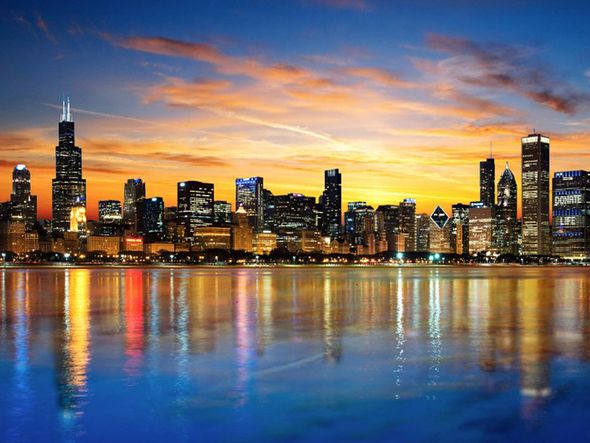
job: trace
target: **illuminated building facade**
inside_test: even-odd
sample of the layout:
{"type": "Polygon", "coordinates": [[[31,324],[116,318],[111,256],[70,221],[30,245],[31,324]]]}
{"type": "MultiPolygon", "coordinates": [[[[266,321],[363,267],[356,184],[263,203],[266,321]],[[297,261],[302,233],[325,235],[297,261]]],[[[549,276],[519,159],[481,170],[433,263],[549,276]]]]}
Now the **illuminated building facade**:
{"type": "Polygon", "coordinates": [[[140,178],[128,179],[124,186],[123,223],[133,231],[137,231],[138,227],[138,220],[137,209],[139,202],[145,198],[146,194],[146,187],[144,182],[140,178]]]}
{"type": "Polygon", "coordinates": [[[402,235],[405,234],[405,242],[404,252],[416,251],[416,240],[415,236],[416,232],[416,199],[406,198],[399,205],[400,228],[399,230],[402,235]]]}
{"type": "Polygon", "coordinates": [[[555,172],[553,180],[553,252],[558,255],[569,258],[582,259],[590,257],[590,174],[583,170],[555,172]]]}
{"type": "Polygon", "coordinates": [[[507,162],[505,169],[498,183],[498,187],[497,191],[498,195],[496,209],[496,218],[495,241],[499,253],[506,254],[518,254],[517,233],[517,185],[516,180],[507,162]]]}
{"type": "Polygon", "coordinates": [[[324,172],[324,190],[321,197],[322,215],[322,220],[321,225],[322,229],[322,233],[329,236],[333,239],[341,235],[342,227],[342,176],[338,169],[329,169],[324,172]]]}
{"type": "Polygon", "coordinates": [[[495,162],[494,158],[488,158],[485,160],[480,162],[480,200],[484,206],[489,207],[493,206],[495,203],[495,162]]]}
{"type": "Polygon", "coordinates": [[[429,248],[430,252],[439,253],[449,253],[454,252],[451,247],[451,225],[449,217],[445,211],[439,206],[437,206],[430,216],[429,243],[429,248]]]}
{"type": "Polygon", "coordinates": [[[144,198],[139,202],[137,207],[138,231],[144,238],[145,242],[151,242],[164,240],[166,232],[164,222],[164,203],[163,198],[159,197],[144,198]]]}
{"type": "Polygon", "coordinates": [[[493,252],[495,244],[494,239],[495,208],[486,206],[481,202],[474,202],[470,205],[469,212],[469,254],[475,254],[485,252],[493,252]]]}
{"type": "Polygon", "coordinates": [[[550,139],[540,134],[530,134],[529,136],[522,138],[522,254],[527,255],[546,255],[551,253],[549,215],[549,199],[550,139]]]}
{"type": "Polygon", "coordinates": [[[102,200],[98,202],[99,222],[104,223],[118,223],[122,221],[122,211],[121,202],[117,200],[102,200]]]}
{"type": "Polygon", "coordinates": [[[12,177],[12,192],[10,198],[10,210],[12,219],[24,221],[26,230],[30,231],[34,229],[37,218],[37,197],[31,194],[31,174],[24,164],[17,164],[13,170],[12,177]]]}
{"type": "Polygon", "coordinates": [[[231,225],[232,221],[232,208],[230,203],[226,201],[214,201],[214,225],[219,226],[227,226],[231,225]]]}
{"type": "Polygon", "coordinates": [[[180,223],[184,226],[184,235],[186,240],[190,242],[193,238],[195,228],[199,226],[212,226],[214,221],[214,185],[210,183],[206,183],[198,181],[186,181],[177,183],[177,197],[178,219],[180,223]]]}
{"type": "Polygon", "coordinates": [[[87,239],[87,252],[92,252],[96,253],[99,252],[103,253],[108,256],[116,256],[119,254],[121,245],[121,237],[117,236],[102,236],[90,235],[87,239]]]}
{"type": "Polygon", "coordinates": [[[236,210],[242,206],[248,215],[248,218],[251,225],[255,230],[261,230],[264,222],[263,186],[263,177],[251,177],[249,178],[237,178],[235,181],[235,187],[236,195],[235,199],[236,205],[236,210]]]}
{"type": "Polygon", "coordinates": [[[53,229],[59,232],[67,231],[70,226],[70,217],[73,206],[86,206],[86,182],[82,175],[82,150],[75,143],[75,126],[71,116],[69,99],[63,102],[62,116],[58,126],[58,144],[55,149],[56,161],[56,176],[52,182],[52,207],[53,229]]]}
{"type": "Polygon", "coordinates": [[[430,225],[431,221],[429,215],[425,213],[421,213],[416,215],[416,250],[419,252],[425,252],[429,251],[430,245],[430,225]]]}
{"type": "Polygon", "coordinates": [[[469,254],[469,205],[458,203],[453,205],[452,204],[451,225],[451,248],[454,253],[461,254],[469,254]]]}
{"type": "Polygon", "coordinates": [[[277,234],[267,231],[262,231],[264,232],[255,233],[253,239],[253,252],[260,255],[268,254],[277,247],[277,234]]]}
{"type": "Polygon", "coordinates": [[[220,227],[211,226],[207,227],[196,227],[195,230],[193,247],[199,250],[205,250],[218,249],[227,250],[231,249],[231,228],[227,227],[220,227]]]}

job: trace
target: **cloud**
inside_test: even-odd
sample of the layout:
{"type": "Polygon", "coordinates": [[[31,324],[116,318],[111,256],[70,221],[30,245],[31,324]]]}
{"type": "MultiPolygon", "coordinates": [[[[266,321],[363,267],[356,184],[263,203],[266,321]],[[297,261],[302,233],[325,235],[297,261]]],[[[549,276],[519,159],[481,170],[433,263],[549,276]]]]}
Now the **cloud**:
{"type": "Polygon", "coordinates": [[[343,69],[340,71],[352,76],[368,79],[385,86],[396,88],[413,88],[418,87],[419,84],[403,79],[400,75],[385,69],[370,67],[352,67],[343,69]]]}
{"type": "Polygon", "coordinates": [[[58,42],[56,37],[51,33],[47,24],[43,17],[39,14],[37,14],[35,23],[37,27],[52,44],[57,45],[58,45],[58,42]]]}
{"type": "Polygon", "coordinates": [[[534,49],[522,46],[494,43],[481,44],[470,40],[431,33],[427,38],[427,45],[437,51],[451,56],[435,64],[422,63],[422,68],[454,80],[465,86],[479,87],[499,91],[510,91],[558,112],[570,115],[578,112],[580,108],[589,104],[590,100],[588,93],[579,91],[572,85],[559,79],[557,74],[553,72],[547,64],[540,65],[531,59],[537,54],[534,49]]]}

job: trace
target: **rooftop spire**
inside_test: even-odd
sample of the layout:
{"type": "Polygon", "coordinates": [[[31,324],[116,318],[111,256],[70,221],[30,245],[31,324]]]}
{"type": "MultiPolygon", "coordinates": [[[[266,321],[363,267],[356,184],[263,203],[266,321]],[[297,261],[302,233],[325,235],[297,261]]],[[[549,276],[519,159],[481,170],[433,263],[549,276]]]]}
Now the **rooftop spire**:
{"type": "Polygon", "coordinates": [[[66,97],[62,98],[62,107],[61,122],[66,121],[71,122],[72,120],[70,104],[70,97],[68,96],[66,100],[66,97]]]}

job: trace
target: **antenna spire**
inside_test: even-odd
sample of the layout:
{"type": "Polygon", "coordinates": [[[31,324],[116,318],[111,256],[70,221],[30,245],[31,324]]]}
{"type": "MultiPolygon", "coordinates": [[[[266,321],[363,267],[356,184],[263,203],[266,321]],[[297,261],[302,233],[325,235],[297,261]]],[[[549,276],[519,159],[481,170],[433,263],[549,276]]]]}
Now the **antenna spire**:
{"type": "Polygon", "coordinates": [[[65,121],[66,119],[66,105],[65,98],[66,97],[62,96],[62,108],[61,121],[65,121]]]}
{"type": "Polygon", "coordinates": [[[70,122],[72,121],[71,115],[70,104],[70,98],[68,95],[67,102],[67,109],[66,120],[70,122]]]}

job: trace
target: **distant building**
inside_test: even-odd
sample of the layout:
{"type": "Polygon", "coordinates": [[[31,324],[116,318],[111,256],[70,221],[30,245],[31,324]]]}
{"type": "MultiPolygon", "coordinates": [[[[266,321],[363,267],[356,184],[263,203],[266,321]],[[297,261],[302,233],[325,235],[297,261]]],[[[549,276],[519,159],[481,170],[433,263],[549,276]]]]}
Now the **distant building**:
{"type": "Polygon", "coordinates": [[[26,252],[25,247],[25,236],[26,228],[24,220],[16,221],[4,220],[0,222],[0,251],[5,252],[11,252],[15,254],[23,254],[26,252]]]}
{"type": "Polygon", "coordinates": [[[263,193],[263,177],[251,177],[249,178],[238,178],[235,180],[236,192],[236,196],[235,200],[236,204],[236,210],[242,206],[248,215],[250,225],[257,231],[263,229],[264,216],[263,193]]]}
{"type": "Polygon", "coordinates": [[[70,222],[68,231],[72,232],[79,233],[83,235],[87,233],[87,221],[86,210],[85,206],[82,205],[78,206],[72,206],[70,214],[70,222]]]}
{"type": "Polygon", "coordinates": [[[253,253],[260,255],[264,255],[268,254],[274,250],[277,246],[277,235],[274,233],[266,231],[262,231],[264,232],[255,233],[253,239],[253,253]]]}
{"type": "Polygon", "coordinates": [[[209,226],[213,226],[214,216],[214,185],[210,183],[206,183],[197,181],[186,181],[184,182],[179,182],[177,186],[177,196],[178,218],[179,222],[184,226],[185,233],[184,234],[187,241],[191,241],[196,227],[209,226]]]}
{"type": "Polygon", "coordinates": [[[127,235],[123,237],[122,246],[122,252],[143,252],[143,238],[138,236],[132,235],[127,235]]]}
{"type": "Polygon", "coordinates": [[[205,250],[218,249],[227,250],[231,249],[231,229],[228,227],[216,227],[211,226],[207,227],[196,227],[194,235],[194,246],[201,250],[205,250]]]}
{"type": "Polygon", "coordinates": [[[249,252],[251,252],[253,247],[253,229],[250,225],[249,221],[249,217],[246,211],[240,206],[234,215],[234,224],[231,229],[231,248],[234,250],[239,250],[249,252]]]}
{"type": "Polygon", "coordinates": [[[469,254],[469,205],[458,203],[453,205],[452,204],[451,227],[451,247],[452,251],[458,254],[469,254]]]}
{"type": "Polygon", "coordinates": [[[484,206],[489,207],[493,206],[495,203],[495,162],[494,158],[488,158],[485,160],[480,162],[480,200],[484,206]]]}
{"type": "Polygon", "coordinates": [[[102,236],[90,235],[87,239],[87,252],[101,252],[109,256],[116,256],[120,253],[121,239],[119,236],[102,236]]]}
{"type": "Polygon", "coordinates": [[[588,259],[590,255],[590,174],[582,169],[573,171],[555,172],[553,179],[553,252],[561,257],[580,259],[588,259]]]}
{"type": "Polygon", "coordinates": [[[274,197],[275,205],[276,230],[315,230],[315,214],[314,210],[315,204],[315,198],[296,193],[292,193],[285,195],[279,195],[274,197]]]}
{"type": "Polygon", "coordinates": [[[137,209],[139,202],[145,198],[146,194],[146,184],[139,178],[134,179],[128,179],[124,186],[123,223],[136,232],[138,228],[138,220],[137,209]]]}
{"type": "Polygon", "coordinates": [[[341,184],[342,178],[341,174],[338,169],[329,169],[324,172],[324,190],[321,198],[322,214],[322,224],[321,222],[322,233],[329,236],[333,239],[341,235],[342,225],[342,188],[341,184]]]}
{"type": "Polygon", "coordinates": [[[146,254],[159,254],[163,252],[171,252],[169,253],[175,252],[175,245],[171,242],[161,241],[156,242],[144,243],[143,252],[146,254]]]}
{"type": "Polygon", "coordinates": [[[449,221],[449,217],[445,211],[439,206],[437,206],[432,213],[430,217],[429,242],[429,248],[430,252],[439,253],[449,253],[454,252],[451,247],[451,224],[449,221]]]}
{"type": "Polygon", "coordinates": [[[518,254],[517,223],[517,185],[516,180],[507,162],[505,169],[498,183],[498,196],[496,210],[496,226],[495,241],[499,253],[508,254],[518,254]]]}
{"type": "Polygon", "coordinates": [[[121,202],[117,200],[102,200],[98,202],[99,222],[102,223],[120,223],[122,220],[122,211],[121,202]]]}
{"type": "Polygon", "coordinates": [[[144,198],[138,203],[137,210],[138,227],[137,228],[138,233],[144,237],[144,242],[153,242],[165,240],[166,232],[164,222],[164,203],[163,198],[159,197],[144,198]]]}
{"type": "Polygon", "coordinates": [[[474,202],[470,205],[469,212],[469,253],[474,254],[493,251],[495,243],[494,238],[495,207],[488,207],[479,202],[474,202]]]}
{"type": "Polygon", "coordinates": [[[232,208],[230,203],[226,201],[214,201],[214,225],[219,226],[227,226],[231,225],[232,221],[232,208]]]}
{"type": "Polygon", "coordinates": [[[68,231],[70,224],[70,216],[73,206],[86,206],[86,182],[82,175],[82,150],[75,143],[75,126],[71,116],[69,99],[63,102],[62,116],[58,126],[58,144],[55,151],[56,157],[56,176],[52,182],[52,206],[53,230],[60,232],[68,231]]]}
{"type": "Polygon", "coordinates": [[[359,208],[366,207],[367,203],[363,201],[358,201],[354,202],[349,202],[347,205],[347,210],[344,217],[345,219],[345,234],[349,241],[349,242],[354,243],[354,239],[356,230],[355,223],[355,211],[359,208]]]}
{"type": "Polygon", "coordinates": [[[531,134],[527,137],[522,138],[522,254],[527,255],[546,255],[551,253],[549,215],[549,199],[550,139],[540,134],[531,134]]]}
{"type": "Polygon", "coordinates": [[[425,213],[421,213],[416,215],[416,251],[421,252],[428,252],[430,248],[430,225],[431,221],[429,215],[425,213]]]}
{"type": "Polygon", "coordinates": [[[416,220],[416,199],[406,198],[399,205],[400,229],[401,235],[406,234],[406,237],[404,251],[407,252],[416,251],[416,241],[415,236],[416,232],[416,228],[415,224],[416,220]]]}
{"type": "Polygon", "coordinates": [[[10,208],[11,216],[14,221],[24,221],[26,230],[30,231],[34,229],[37,218],[37,197],[31,194],[31,174],[24,164],[19,164],[13,169],[12,178],[12,192],[10,198],[11,207],[10,208]]]}
{"type": "Polygon", "coordinates": [[[398,238],[400,235],[400,213],[399,206],[395,205],[379,205],[375,211],[376,223],[376,229],[380,240],[385,240],[387,243],[387,250],[391,252],[398,252],[398,238]]]}
{"type": "Polygon", "coordinates": [[[268,231],[274,232],[276,228],[276,208],[274,195],[271,191],[267,189],[263,189],[263,230],[268,231]]]}

